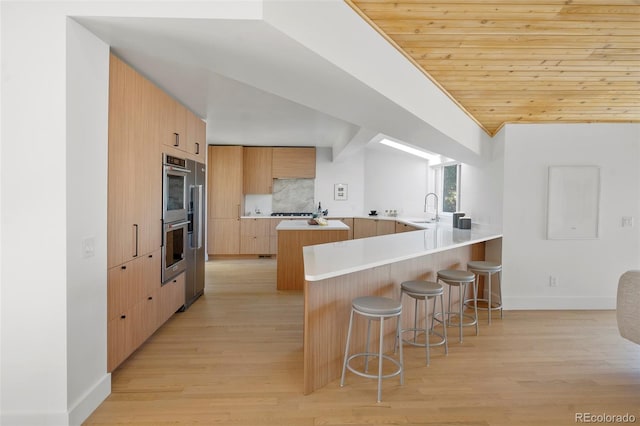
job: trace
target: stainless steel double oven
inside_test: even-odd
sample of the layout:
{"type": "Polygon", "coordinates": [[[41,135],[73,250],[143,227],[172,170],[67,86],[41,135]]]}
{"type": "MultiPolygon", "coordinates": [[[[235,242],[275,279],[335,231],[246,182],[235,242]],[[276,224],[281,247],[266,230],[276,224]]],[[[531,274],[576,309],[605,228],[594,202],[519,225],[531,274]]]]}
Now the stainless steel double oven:
{"type": "Polygon", "coordinates": [[[188,212],[189,198],[189,177],[192,172],[187,166],[187,160],[163,153],[163,211],[162,278],[163,283],[170,281],[185,270],[187,265],[185,255],[189,225],[190,224],[188,212]]]}

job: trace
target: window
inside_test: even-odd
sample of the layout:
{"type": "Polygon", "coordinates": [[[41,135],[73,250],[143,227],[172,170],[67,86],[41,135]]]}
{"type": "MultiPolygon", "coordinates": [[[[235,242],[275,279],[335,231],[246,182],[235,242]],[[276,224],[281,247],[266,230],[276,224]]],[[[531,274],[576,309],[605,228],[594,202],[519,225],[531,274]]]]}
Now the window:
{"type": "Polygon", "coordinates": [[[443,214],[451,214],[459,210],[460,202],[460,179],[461,165],[458,163],[454,164],[440,165],[436,167],[435,172],[436,191],[440,199],[440,207],[443,214]]]}

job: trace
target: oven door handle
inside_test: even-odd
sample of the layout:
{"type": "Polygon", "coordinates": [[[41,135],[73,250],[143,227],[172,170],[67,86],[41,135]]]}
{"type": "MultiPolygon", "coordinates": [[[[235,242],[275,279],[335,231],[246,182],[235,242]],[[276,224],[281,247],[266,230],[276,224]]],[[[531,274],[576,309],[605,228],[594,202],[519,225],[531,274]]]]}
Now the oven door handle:
{"type": "Polygon", "coordinates": [[[171,171],[183,173],[191,173],[191,170],[177,166],[173,165],[164,165],[166,171],[171,171]]]}
{"type": "Polygon", "coordinates": [[[187,220],[188,221],[185,221],[177,223],[171,223],[166,225],[168,229],[173,229],[186,226],[187,225],[191,222],[187,220]]]}

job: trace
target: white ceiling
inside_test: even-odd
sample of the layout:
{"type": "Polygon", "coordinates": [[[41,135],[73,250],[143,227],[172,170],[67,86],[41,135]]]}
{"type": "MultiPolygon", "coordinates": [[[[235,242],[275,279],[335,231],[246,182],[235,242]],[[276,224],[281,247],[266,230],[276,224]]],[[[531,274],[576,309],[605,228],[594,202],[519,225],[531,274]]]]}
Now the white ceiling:
{"type": "MultiPolygon", "coordinates": [[[[285,83],[296,89],[301,96],[322,96],[322,92],[335,91],[341,80],[354,80],[350,76],[261,21],[128,18],[93,18],[83,17],[76,20],[112,46],[112,51],[208,122],[207,141],[211,144],[273,145],[303,145],[325,147],[348,142],[358,130],[358,126],[257,87],[268,87],[285,83]],[[255,86],[241,81],[251,79],[255,86]]],[[[342,94],[347,95],[342,84],[342,94]]]]}
{"type": "MultiPolygon", "coordinates": [[[[382,134],[449,157],[471,163],[477,160],[479,151],[472,142],[481,131],[476,125],[464,139],[454,140],[425,120],[423,111],[430,110],[430,116],[440,123],[449,110],[436,98],[444,98],[453,105],[444,94],[425,91],[408,107],[366,84],[327,59],[327,52],[322,56],[263,19],[197,19],[175,18],[85,17],[75,16],[76,20],[111,46],[113,52],[207,121],[207,143],[212,144],[264,145],[333,147],[333,156],[346,157],[366,147],[378,145],[370,141],[382,134]]],[[[353,31],[356,26],[375,42],[365,50],[353,51],[351,59],[369,58],[362,69],[376,74],[375,80],[391,89],[403,87],[405,95],[416,96],[416,88],[399,76],[415,73],[421,92],[429,81],[342,2],[318,2],[320,12],[324,6],[338,14],[316,17],[309,5],[294,2],[281,6],[285,14],[294,24],[311,26],[326,22],[332,24],[304,29],[315,37],[343,44],[349,39],[364,34],[353,31]],[[393,67],[389,61],[380,62],[385,49],[400,58],[405,74],[393,67]]],[[[459,117],[450,122],[454,132],[464,127],[459,117]]]]}

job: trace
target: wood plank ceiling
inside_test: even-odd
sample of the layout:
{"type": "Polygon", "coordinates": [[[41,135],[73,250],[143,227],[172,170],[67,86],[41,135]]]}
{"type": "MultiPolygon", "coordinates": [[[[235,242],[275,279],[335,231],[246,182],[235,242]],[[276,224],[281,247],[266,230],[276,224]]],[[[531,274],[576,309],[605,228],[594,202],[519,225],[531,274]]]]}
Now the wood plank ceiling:
{"type": "Polygon", "coordinates": [[[640,122],[640,0],[616,0],[606,1],[584,0],[441,0],[426,1],[414,0],[389,1],[373,0],[345,0],[348,4],[442,89],[492,136],[506,123],[640,122]]]}

